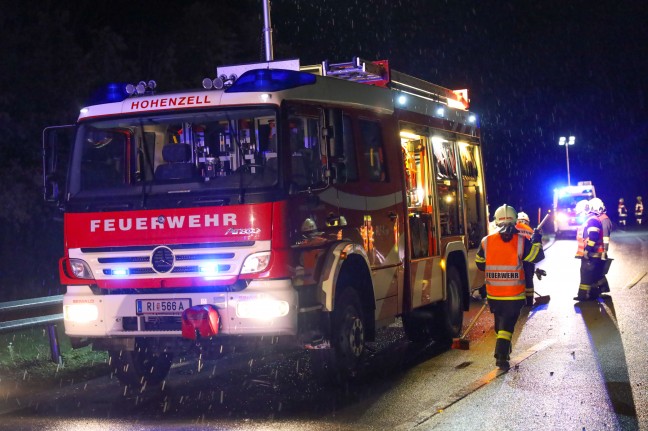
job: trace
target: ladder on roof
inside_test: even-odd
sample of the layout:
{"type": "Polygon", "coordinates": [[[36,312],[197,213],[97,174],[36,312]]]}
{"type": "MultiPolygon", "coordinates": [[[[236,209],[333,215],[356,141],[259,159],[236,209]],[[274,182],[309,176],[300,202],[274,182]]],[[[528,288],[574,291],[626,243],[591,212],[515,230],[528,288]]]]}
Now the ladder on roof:
{"type": "Polygon", "coordinates": [[[388,62],[385,60],[372,62],[363,60],[355,56],[351,62],[330,64],[326,59],[322,64],[322,75],[355,82],[379,86],[386,87],[389,81],[389,73],[388,62]]]}
{"type": "Polygon", "coordinates": [[[351,62],[339,63],[332,64],[327,61],[323,61],[321,69],[317,70],[324,76],[329,76],[354,82],[390,88],[432,100],[456,108],[468,110],[467,90],[455,92],[449,89],[395,70],[390,70],[387,60],[373,61],[367,61],[355,56],[351,62]]]}

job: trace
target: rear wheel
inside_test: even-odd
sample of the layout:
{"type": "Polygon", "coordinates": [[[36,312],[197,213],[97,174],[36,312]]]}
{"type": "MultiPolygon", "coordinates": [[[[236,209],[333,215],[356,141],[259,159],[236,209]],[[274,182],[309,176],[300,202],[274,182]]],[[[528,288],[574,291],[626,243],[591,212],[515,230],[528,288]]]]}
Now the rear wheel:
{"type": "Polygon", "coordinates": [[[167,376],[171,366],[172,360],[172,354],[165,352],[159,352],[153,349],[146,340],[136,340],[134,351],[119,350],[109,351],[110,365],[116,377],[124,384],[131,386],[156,385],[162,382],[167,376]]]}
{"type": "Polygon", "coordinates": [[[433,334],[433,340],[443,342],[452,342],[452,339],[460,336],[463,324],[463,304],[462,283],[457,269],[453,267],[449,267],[446,273],[446,300],[437,305],[437,311],[435,314],[435,321],[436,330],[433,334]]]}

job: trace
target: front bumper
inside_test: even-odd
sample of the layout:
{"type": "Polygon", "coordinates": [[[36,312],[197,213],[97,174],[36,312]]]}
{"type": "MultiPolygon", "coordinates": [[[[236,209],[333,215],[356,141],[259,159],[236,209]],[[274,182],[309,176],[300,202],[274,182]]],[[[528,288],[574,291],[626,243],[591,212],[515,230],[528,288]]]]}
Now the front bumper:
{"type": "Polygon", "coordinates": [[[219,335],[280,336],[297,334],[298,296],[289,279],[253,281],[243,290],[234,292],[212,292],[172,293],[97,295],[93,294],[89,286],[68,286],[63,302],[65,331],[67,336],[83,338],[126,337],[182,337],[181,324],[182,310],[143,313],[137,309],[137,300],[165,301],[171,304],[180,303],[187,304],[187,299],[190,306],[210,304],[216,308],[220,316],[220,326],[219,335]]]}

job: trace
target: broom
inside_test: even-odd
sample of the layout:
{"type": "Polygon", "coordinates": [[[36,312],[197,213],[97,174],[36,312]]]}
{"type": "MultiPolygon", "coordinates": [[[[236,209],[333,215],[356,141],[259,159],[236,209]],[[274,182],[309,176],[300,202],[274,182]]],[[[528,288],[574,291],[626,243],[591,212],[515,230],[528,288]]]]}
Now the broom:
{"type": "Polygon", "coordinates": [[[469,332],[475,324],[485,309],[486,309],[487,303],[485,300],[484,303],[480,309],[461,336],[458,338],[454,338],[452,344],[451,348],[461,350],[469,350],[469,340],[465,338],[469,332]]]}

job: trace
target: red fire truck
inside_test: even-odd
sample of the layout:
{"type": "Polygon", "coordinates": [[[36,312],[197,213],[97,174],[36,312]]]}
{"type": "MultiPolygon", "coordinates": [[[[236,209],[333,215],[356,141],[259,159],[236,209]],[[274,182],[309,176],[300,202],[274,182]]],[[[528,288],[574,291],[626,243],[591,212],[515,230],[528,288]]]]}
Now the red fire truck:
{"type": "Polygon", "coordinates": [[[164,94],[156,92],[154,81],[128,86],[128,93],[112,92],[109,101],[82,108],[69,146],[63,138],[67,125],[44,130],[44,199],[57,204],[64,214],[64,255],[60,261],[60,280],[67,287],[63,302],[65,331],[76,347],[92,344],[94,350],[107,350],[116,375],[126,384],[159,383],[167,376],[174,354],[199,349],[204,354],[230,344],[271,340],[311,351],[321,368],[338,377],[351,377],[358,371],[368,341],[373,340],[377,330],[401,318],[409,339],[447,341],[459,335],[469,300],[469,250],[476,249],[487,228],[486,201],[478,122],[468,110],[467,91],[453,91],[390,69],[387,61],[370,62],[355,58],[348,63],[301,66],[297,59],[218,68],[215,78],[205,78],[202,89],[164,94]]]}

